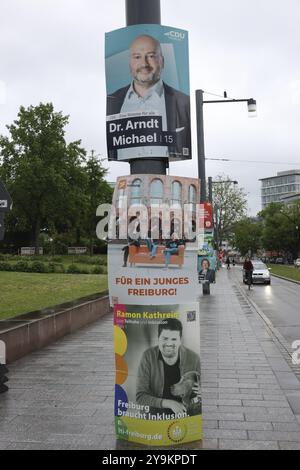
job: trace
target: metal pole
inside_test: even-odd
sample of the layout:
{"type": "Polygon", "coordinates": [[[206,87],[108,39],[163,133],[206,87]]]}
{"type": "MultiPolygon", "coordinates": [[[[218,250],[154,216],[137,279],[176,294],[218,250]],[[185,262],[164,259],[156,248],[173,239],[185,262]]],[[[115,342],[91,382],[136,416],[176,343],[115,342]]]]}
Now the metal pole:
{"type": "Polygon", "coordinates": [[[204,134],[203,113],[203,90],[196,90],[196,103],[197,125],[197,139],[198,161],[198,175],[200,182],[200,202],[202,203],[206,201],[206,183],[205,160],[204,134]]]}
{"type": "Polygon", "coordinates": [[[161,22],[160,0],[126,0],[126,22],[127,26],[138,24],[160,24],[161,22]]]}
{"type": "Polygon", "coordinates": [[[218,206],[216,205],[214,206],[215,214],[215,233],[214,231],[215,235],[216,247],[217,252],[219,252],[219,239],[218,226],[219,222],[218,217],[218,206]]]}
{"type": "Polygon", "coordinates": [[[208,199],[211,204],[213,202],[212,189],[212,177],[208,177],[208,199]]]}
{"type": "MultiPolygon", "coordinates": [[[[127,26],[139,24],[161,24],[161,17],[160,0],[126,0],[126,22],[127,26]]],[[[165,175],[168,167],[168,159],[164,158],[157,158],[153,159],[146,158],[130,160],[130,174],[161,174],[165,175]]]]}

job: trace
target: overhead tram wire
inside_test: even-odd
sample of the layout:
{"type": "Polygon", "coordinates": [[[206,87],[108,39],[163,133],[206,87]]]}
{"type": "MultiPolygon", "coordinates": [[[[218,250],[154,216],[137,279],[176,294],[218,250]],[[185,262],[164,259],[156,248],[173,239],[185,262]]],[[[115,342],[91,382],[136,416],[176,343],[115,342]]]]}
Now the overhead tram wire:
{"type": "Polygon", "coordinates": [[[252,160],[228,159],[226,158],[207,158],[207,157],[204,159],[211,161],[231,162],[236,163],[247,163],[264,164],[283,165],[291,165],[296,166],[300,164],[296,162],[292,162],[272,161],[252,160]]]}

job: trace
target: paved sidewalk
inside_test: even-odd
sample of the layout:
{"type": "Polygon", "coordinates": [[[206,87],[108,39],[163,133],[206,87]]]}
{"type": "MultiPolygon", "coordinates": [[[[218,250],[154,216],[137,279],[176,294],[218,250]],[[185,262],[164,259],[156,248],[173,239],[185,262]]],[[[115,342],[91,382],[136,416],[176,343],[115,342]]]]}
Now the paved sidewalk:
{"type": "MultiPolygon", "coordinates": [[[[212,287],[212,296],[201,297],[201,320],[204,438],[203,444],[196,443],[183,447],[190,449],[300,449],[300,383],[294,373],[287,355],[283,354],[273,333],[247,301],[236,284],[234,273],[223,270],[218,275],[217,284],[212,287]]],[[[121,443],[116,443],[113,424],[113,401],[114,363],[111,314],[96,323],[10,365],[9,393],[0,396],[0,449],[117,449],[134,448],[121,443]]]]}

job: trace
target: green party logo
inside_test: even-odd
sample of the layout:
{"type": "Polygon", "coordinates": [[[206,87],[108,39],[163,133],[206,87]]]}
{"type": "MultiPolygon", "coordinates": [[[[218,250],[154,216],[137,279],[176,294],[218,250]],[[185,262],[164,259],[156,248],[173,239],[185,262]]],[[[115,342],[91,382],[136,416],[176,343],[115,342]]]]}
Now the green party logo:
{"type": "Polygon", "coordinates": [[[171,441],[177,443],[182,441],[185,437],[187,432],[187,428],[185,424],[181,424],[180,422],[176,421],[169,426],[168,431],[168,436],[171,441]]]}

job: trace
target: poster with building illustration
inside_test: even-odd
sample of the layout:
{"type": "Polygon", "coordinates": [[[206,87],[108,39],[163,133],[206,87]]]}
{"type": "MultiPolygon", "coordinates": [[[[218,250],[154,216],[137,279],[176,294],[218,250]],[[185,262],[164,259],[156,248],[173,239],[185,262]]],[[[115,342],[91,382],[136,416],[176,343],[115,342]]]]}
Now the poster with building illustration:
{"type": "Polygon", "coordinates": [[[115,225],[108,248],[109,279],[111,304],[119,303],[138,304],[157,304],[185,303],[197,298],[199,287],[197,279],[197,251],[198,247],[196,236],[197,206],[196,202],[199,196],[199,183],[198,179],[160,175],[132,175],[118,178],[113,198],[114,215],[115,225]]]}

